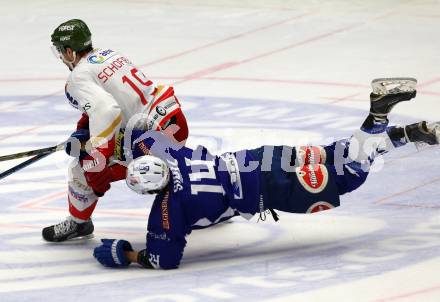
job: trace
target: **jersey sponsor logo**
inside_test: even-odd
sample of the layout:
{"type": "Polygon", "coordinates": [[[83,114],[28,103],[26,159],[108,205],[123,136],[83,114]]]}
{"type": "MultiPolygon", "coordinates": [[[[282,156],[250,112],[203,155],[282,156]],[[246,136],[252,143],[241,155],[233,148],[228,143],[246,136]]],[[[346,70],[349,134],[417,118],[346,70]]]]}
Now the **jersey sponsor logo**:
{"type": "Polygon", "coordinates": [[[121,161],[126,160],[125,157],[123,149],[123,145],[124,135],[125,130],[124,129],[120,129],[115,138],[115,139],[114,158],[121,161]]]}
{"type": "Polygon", "coordinates": [[[91,110],[91,104],[90,103],[86,103],[82,108],[85,112],[89,110],[90,108],[91,110]]]}
{"type": "Polygon", "coordinates": [[[150,153],[149,149],[143,141],[142,140],[139,144],[139,147],[142,152],[146,155],[149,155],[150,153]]]}
{"type": "Polygon", "coordinates": [[[101,162],[99,158],[100,157],[96,157],[91,160],[84,160],[82,167],[84,171],[89,172],[97,172],[94,170],[95,171],[91,171],[92,169],[97,168],[100,166],[101,162]]]}
{"type": "Polygon", "coordinates": [[[91,191],[91,188],[87,185],[84,184],[79,178],[75,177],[73,177],[72,181],[75,187],[79,188],[80,189],[87,192],[87,191],[91,191]]]}
{"type": "Polygon", "coordinates": [[[153,129],[155,128],[159,128],[159,126],[163,124],[166,121],[170,119],[165,116],[169,113],[172,112],[180,107],[179,103],[177,102],[175,97],[173,96],[159,103],[163,106],[156,106],[156,113],[152,110],[147,119],[148,129],[151,130],[159,130],[157,129],[153,129]],[[160,107],[159,109],[157,108],[160,107]]]}
{"type": "Polygon", "coordinates": [[[73,98],[73,97],[67,90],[67,85],[66,83],[65,90],[65,94],[67,98],[68,99],[70,104],[75,108],[78,109],[79,105],[79,102],[73,98]]]}
{"type": "Polygon", "coordinates": [[[88,57],[88,62],[92,64],[101,64],[103,63],[115,55],[117,54],[112,50],[108,49],[109,50],[102,51],[97,54],[93,54],[88,57]]]}
{"type": "Polygon", "coordinates": [[[170,242],[171,241],[171,237],[170,239],[165,232],[164,232],[160,234],[154,233],[155,232],[148,231],[147,236],[147,241],[149,238],[159,240],[166,241],[170,242]]]}
{"type": "Polygon", "coordinates": [[[63,25],[59,27],[58,30],[61,31],[70,31],[74,30],[75,25],[63,25]]]}
{"type": "Polygon", "coordinates": [[[159,115],[164,116],[165,116],[167,112],[165,108],[160,106],[157,106],[156,109],[156,111],[159,115]]]}
{"type": "Polygon", "coordinates": [[[307,191],[315,194],[319,193],[323,191],[327,185],[328,181],[328,173],[327,168],[323,165],[317,164],[319,165],[308,165],[296,168],[296,174],[300,183],[307,191]]]}
{"type": "Polygon", "coordinates": [[[306,212],[307,213],[314,213],[323,211],[332,209],[335,206],[327,202],[321,201],[313,204],[309,208],[306,212]]]}
{"type": "Polygon", "coordinates": [[[298,163],[300,166],[312,164],[312,165],[317,164],[324,164],[326,160],[326,153],[324,148],[320,146],[301,146],[297,148],[297,159],[298,163]]]}
{"type": "Polygon", "coordinates": [[[173,189],[174,193],[183,190],[183,179],[179,168],[178,167],[178,163],[176,159],[171,160],[167,159],[167,163],[170,170],[172,174],[173,178],[173,189]]]}
{"type": "Polygon", "coordinates": [[[222,155],[221,154],[220,158],[223,159],[226,164],[226,167],[229,174],[232,187],[232,190],[234,195],[234,199],[243,199],[243,192],[240,174],[236,157],[231,153],[226,153],[222,155]]]}
{"type": "Polygon", "coordinates": [[[69,193],[74,199],[75,199],[80,202],[84,203],[88,203],[89,201],[89,200],[86,195],[76,192],[75,192],[71,186],[68,187],[69,193]]]}
{"type": "Polygon", "coordinates": [[[164,230],[170,230],[169,214],[168,207],[169,192],[167,191],[161,202],[161,210],[162,226],[164,230]]]}

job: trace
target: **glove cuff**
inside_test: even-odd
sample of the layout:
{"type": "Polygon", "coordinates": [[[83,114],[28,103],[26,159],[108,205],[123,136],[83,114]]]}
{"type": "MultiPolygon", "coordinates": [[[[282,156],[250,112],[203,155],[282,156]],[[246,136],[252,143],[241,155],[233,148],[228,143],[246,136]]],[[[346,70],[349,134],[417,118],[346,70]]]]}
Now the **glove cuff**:
{"type": "Polygon", "coordinates": [[[118,266],[125,267],[131,264],[131,263],[126,257],[124,252],[127,251],[133,251],[133,249],[131,245],[128,241],[124,240],[116,240],[112,243],[111,250],[112,257],[114,261],[118,266]]]}

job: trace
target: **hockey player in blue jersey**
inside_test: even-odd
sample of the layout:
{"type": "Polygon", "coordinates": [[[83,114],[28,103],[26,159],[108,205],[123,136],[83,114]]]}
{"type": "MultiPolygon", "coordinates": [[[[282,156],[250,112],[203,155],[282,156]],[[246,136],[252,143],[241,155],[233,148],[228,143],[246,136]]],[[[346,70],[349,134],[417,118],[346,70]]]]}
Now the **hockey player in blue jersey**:
{"type": "Polygon", "coordinates": [[[375,158],[409,142],[439,144],[440,136],[440,123],[429,124],[422,122],[402,127],[388,127],[388,114],[397,103],[415,98],[415,80],[410,78],[380,79],[373,81],[373,92],[370,96],[371,104],[370,113],[360,129],[350,138],[325,146],[292,148],[285,146],[264,146],[256,149],[230,152],[217,156],[210,154],[206,148],[200,147],[193,150],[174,143],[158,132],[132,131],[132,155],[134,159],[128,166],[127,185],[138,193],[157,193],[149,216],[146,248],[138,252],[133,250],[129,241],[103,238],[101,246],[95,248],[94,256],[103,266],[116,267],[125,267],[134,261],[146,268],[174,269],[178,267],[184,252],[187,237],[193,230],[208,227],[239,215],[249,219],[257,213],[262,215],[269,210],[277,221],[276,210],[294,213],[311,213],[329,209],[339,206],[339,196],[354,190],[364,183],[375,158]]]}

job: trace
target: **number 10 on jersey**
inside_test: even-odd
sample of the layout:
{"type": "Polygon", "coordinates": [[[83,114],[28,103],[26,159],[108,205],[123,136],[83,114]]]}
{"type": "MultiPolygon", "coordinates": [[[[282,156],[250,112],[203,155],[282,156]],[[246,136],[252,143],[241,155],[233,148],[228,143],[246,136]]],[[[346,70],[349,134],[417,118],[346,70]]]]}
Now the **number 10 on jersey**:
{"type": "Polygon", "coordinates": [[[134,79],[136,81],[134,81],[125,75],[122,77],[122,81],[124,84],[126,83],[131,86],[132,89],[138,94],[143,105],[147,105],[147,98],[151,91],[151,86],[153,85],[152,81],[148,80],[142,72],[139,72],[136,68],[132,68],[134,69],[131,69],[131,75],[134,79]]]}

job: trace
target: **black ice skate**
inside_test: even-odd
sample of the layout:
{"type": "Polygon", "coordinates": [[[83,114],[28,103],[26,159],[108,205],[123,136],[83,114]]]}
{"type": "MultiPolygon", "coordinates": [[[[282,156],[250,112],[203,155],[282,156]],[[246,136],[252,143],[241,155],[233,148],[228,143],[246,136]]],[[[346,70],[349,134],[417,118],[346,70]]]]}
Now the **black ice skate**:
{"type": "Polygon", "coordinates": [[[87,239],[93,237],[94,226],[91,219],[84,223],[78,223],[74,221],[70,216],[64,221],[63,221],[58,224],[47,227],[43,229],[42,234],[43,238],[47,241],[52,242],[60,242],[68,240],[77,239],[87,239]]]}
{"type": "Polygon", "coordinates": [[[403,101],[408,101],[416,96],[416,92],[415,87],[417,83],[417,80],[413,78],[379,78],[373,80],[371,84],[373,91],[370,95],[370,113],[374,116],[378,118],[384,117],[385,118],[395,105],[403,101]]]}
{"type": "Polygon", "coordinates": [[[370,95],[370,113],[361,128],[365,130],[376,128],[378,124],[384,125],[388,123],[388,115],[395,105],[403,101],[408,101],[416,96],[416,92],[415,87],[417,83],[417,80],[413,78],[405,78],[382,78],[374,79],[371,84],[373,92],[370,95]]]}
{"type": "Polygon", "coordinates": [[[420,143],[424,143],[430,145],[435,145],[439,144],[440,140],[440,122],[431,123],[429,124],[425,121],[405,126],[404,131],[406,139],[409,142],[420,143]]]}

